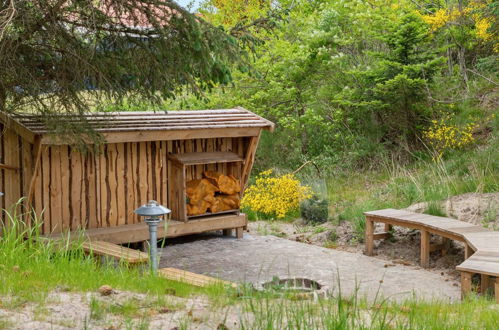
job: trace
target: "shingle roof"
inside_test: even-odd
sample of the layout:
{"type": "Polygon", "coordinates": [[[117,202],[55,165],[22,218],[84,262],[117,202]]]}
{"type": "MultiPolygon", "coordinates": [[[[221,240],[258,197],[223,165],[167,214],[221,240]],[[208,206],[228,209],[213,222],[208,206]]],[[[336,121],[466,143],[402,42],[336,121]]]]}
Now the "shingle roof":
{"type": "MultiPolygon", "coordinates": [[[[191,130],[213,128],[260,128],[272,131],[274,127],[273,123],[243,108],[236,108],[232,109],[208,110],[179,111],[131,112],[91,113],[84,115],[84,120],[96,131],[102,133],[148,131],[191,130]]],[[[10,117],[35,134],[42,134],[49,133],[49,128],[45,125],[45,121],[40,115],[24,114],[17,114],[10,117]]],[[[77,123],[83,119],[72,116],[57,115],[58,120],[77,123]]]]}

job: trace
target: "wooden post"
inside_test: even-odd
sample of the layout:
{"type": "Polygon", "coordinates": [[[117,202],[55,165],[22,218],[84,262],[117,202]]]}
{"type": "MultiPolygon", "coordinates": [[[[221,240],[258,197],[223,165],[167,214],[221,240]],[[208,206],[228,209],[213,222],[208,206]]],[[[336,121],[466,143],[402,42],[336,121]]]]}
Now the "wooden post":
{"type": "Polygon", "coordinates": [[[485,274],[481,274],[481,282],[480,280],[481,287],[481,291],[482,295],[486,294],[489,288],[491,283],[490,282],[490,276],[485,274]]]}
{"type": "Polygon", "coordinates": [[[246,153],[245,159],[242,171],[241,182],[241,197],[246,188],[250,173],[254,161],[260,138],[260,132],[258,135],[250,138],[246,153]]]}
{"type": "Polygon", "coordinates": [[[374,222],[371,218],[367,217],[366,216],[365,235],[365,254],[369,256],[373,256],[374,242],[374,222]]]}
{"type": "Polygon", "coordinates": [[[450,248],[450,239],[445,237],[442,237],[442,245],[443,247],[441,251],[442,256],[448,255],[447,254],[447,253],[450,248]]]}
{"type": "Polygon", "coordinates": [[[240,239],[243,238],[243,227],[240,227],[236,228],[236,238],[240,239]]]}
{"type": "Polygon", "coordinates": [[[499,277],[496,277],[495,282],[495,299],[497,304],[499,304],[499,277]]]}
{"type": "Polygon", "coordinates": [[[430,234],[429,232],[425,230],[421,230],[421,244],[420,253],[421,265],[424,269],[429,267],[430,245],[430,234]]]}
{"type": "Polygon", "coordinates": [[[473,250],[469,245],[465,243],[465,260],[469,258],[472,254],[473,256],[474,251],[473,250]]]}
{"type": "Polygon", "coordinates": [[[471,281],[472,273],[463,271],[461,273],[461,299],[464,299],[471,291],[471,281]]]}
{"type": "Polygon", "coordinates": [[[224,229],[223,232],[223,236],[230,236],[232,235],[232,231],[234,230],[230,229],[224,229]]]}
{"type": "Polygon", "coordinates": [[[388,233],[389,231],[390,233],[392,229],[392,225],[387,223],[385,223],[384,226],[384,231],[388,233]]]}

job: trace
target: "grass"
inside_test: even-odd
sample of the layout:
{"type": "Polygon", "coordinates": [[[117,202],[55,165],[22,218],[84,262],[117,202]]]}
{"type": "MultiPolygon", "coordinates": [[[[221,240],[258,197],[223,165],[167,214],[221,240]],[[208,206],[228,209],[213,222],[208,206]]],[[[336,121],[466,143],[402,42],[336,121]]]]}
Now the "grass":
{"type": "Polygon", "coordinates": [[[426,302],[414,299],[399,303],[384,302],[370,305],[354,296],[349,299],[331,299],[316,301],[299,301],[279,300],[267,298],[251,299],[245,303],[246,309],[252,312],[243,315],[241,328],[246,329],[495,329],[499,326],[498,309],[486,299],[471,298],[462,303],[454,304],[445,303],[438,301],[426,302]]]}
{"type": "MultiPolygon", "coordinates": [[[[219,287],[199,289],[153,276],[134,268],[101,265],[92,258],[85,255],[80,247],[68,245],[68,249],[55,249],[50,244],[42,243],[37,235],[36,229],[21,229],[18,221],[2,231],[0,249],[0,308],[10,310],[21,308],[28,302],[36,303],[36,318],[56,324],[70,320],[57,320],[54,315],[47,317],[46,298],[50,291],[63,287],[64,291],[93,292],[102,284],[107,284],[117,289],[145,293],[149,298],[142,302],[132,298],[120,301],[106,300],[89,297],[88,302],[90,312],[83,328],[89,328],[93,321],[110,322],[108,316],[118,316],[122,319],[120,327],[124,329],[149,329],[152,311],[165,307],[171,310],[186,310],[185,306],[172,303],[166,298],[173,293],[180,296],[203,296],[209,298],[211,312],[225,315],[233,307],[239,311],[239,327],[243,329],[368,329],[404,328],[453,329],[497,329],[497,307],[489,299],[472,297],[462,303],[426,302],[411,299],[401,303],[378,300],[370,303],[355,293],[350,297],[329,297],[325,299],[309,300],[295,294],[281,294],[271,291],[256,291],[248,286],[236,290],[219,287]]],[[[201,323],[205,320],[197,320],[187,314],[179,319],[178,329],[189,329],[192,323],[201,323]]],[[[10,328],[12,322],[0,319],[0,328],[10,328]]]]}
{"type": "MultiPolygon", "coordinates": [[[[364,219],[363,212],[371,210],[386,208],[405,208],[415,203],[424,202],[428,203],[426,212],[433,215],[446,216],[440,206],[440,202],[452,196],[468,193],[486,193],[499,191],[499,159],[497,151],[499,147],[499,138],[492,138],[489,145],[471,150],[455,152],[446,159],[435,162],[431,160],[421,160],[411,166],[404,167],[390,163],[385,164],[380,170],[364,172],[358,172],[352,171],[329,179],[328,186],[331,214],[336,214],[337,221],[351,221],[358,240],[362,241],[364,233],[364,219]]],[[[491,209],[490,214],[497,212],[491,209]]]]}
{"type": "Polygon", "coordinates": [[[67,244],[66,248],[57,248],[49,242],[41,240],[36,226],[30,229],[24,229],[22,223],[15,220],[7,214],[10,224],[1,234],[0,249],[0,297],[16,297],[7,301],[1,301],[2,306],[6,304],[11,306],[22,305],[22,301],[43,301],[51,290],[62,288],[66,291],[95,291],[102,285],[109,285],[115,289],[132,291],[161,297],[167,293],[182,297],[200,293],[216,296],[219,294],[214,289],[204,290],[195,288],[189,285],[167,280],[153,275],[136,267],[130,267],[122,264],[118,267],[112,264],[103,265],[95,258],[84,253],[80,243],[67,244]]]}

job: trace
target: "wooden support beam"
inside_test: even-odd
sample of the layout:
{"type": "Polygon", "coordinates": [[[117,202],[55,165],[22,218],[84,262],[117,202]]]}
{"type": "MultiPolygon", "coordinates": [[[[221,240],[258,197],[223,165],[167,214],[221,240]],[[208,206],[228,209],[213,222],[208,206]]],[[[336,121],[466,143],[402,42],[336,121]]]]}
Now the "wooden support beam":
{"type": "Polygon", "coordinates": [[[365,254],[369,256],[373,256],[374,242],[374,222],[371,218],[367,217],[366,216],[365,233],[365,254]]]}
{"type": "Polygon", "coordinates": [[[430,247],[430,252],[441,250],[445,249],[443,244],[431,244],[430,247]]]}
{"type": "Polygon", "coordinates": [[[241,183],[241,197],[246,188],[250,174],[251,169],[253,165],[260,138],[260,133],[256,136],[251,137],[247,149],[242,172],[241,183]]]}
{"type": "Polygon", "coordinates": [[[6,164],[0,163],[0,169],[3,169],[16,171],[20,170],[20,168],[15,166],[8,165],[6,164]]]}
{"type": "Polygon", "coordinates": [[[495,299],[497,304],[499,304],[499,276],[497,278],[496,276],[494,287],[495,285],[494,291],[495,289],[495,299]]]}
{"type": "Polygon", "coordinates": [[[384,226],[385,233],[386,232],[388,233],[392,231],[392,225],[387,223],[385,223],[384,226]]]}
{"type": "Polygon", "coordinates": [[[485,274],[479,274],[481,275],[481,279],[480,283],[481,291],[482,295],[486,294],[491,285],[490,276],[485,274]]]}
{"type": "Polygon", "coordinates": [[[421,244],[420,253],[421,265],[424,269],[429,267],[430,245],[430,234],[429,232],[425,230],[421,230],[421,244]]]}
{"type": "MultiPolygon", "coordinates": [[[[238,215],[224,215],[208,217],[196,220],[190,220],[187,222],[173,220],[169,221],[166,230],[163,221],[158,227],[158,238],[168,238],[181,236],[200,233],[208,231],[215,231],[230,228],[237,228],[247,226],[247,220],[244,214],[238,215]]],[[[93,241],[105,241],[117,244],[145,241],[149,239],[149,230],[147,224],[142,222],[140,223],[103,228],[96,228],[90,229],[80,232],[76,230],[71,232],[70,239],[77,239],[83,235],[93,241]]],[[[67,233],[59,233],[51,235],[47,235],[46,238],[59,239],[67,239],[67,233]]]]}
{"type": "Polygon", "coordinates": [[[461,274],[461,299],[464,299],[471,291],[471,287],[472,281],[471,283],[472,273],[462,271],[461,274]]]}
{"type": "Polygon", "coordinates": [[[442,243],[443,247],[441,251],[442,255],[443,256],[447,255],[448,250],[449,252],[451,241],[450,239],[446,237],[442,237],[442,243]]]}
{"type": "Polygon", "coordinates": [[[233,229],[224,229],[223,232],[223,236],[231,236],[233,231],[233,229]]]}
{"type": "Polygon", "coordinates": [[[389,232],[380,232],[382,233],[377,233],[373,234],[373,239],[376,240],[385,239],[390,237],[391,236],[389,232]]]}
{"type": "Polygon", "coordinates": [[[465,259],[468,259],[472,254],[473,256],[474,250],[469,246],[471,245],[469,245],[465,243],[465,259]]]}
{"type": "MultiPolygon", "coordinates": [[[[219,138],[226,137],[237,137],[258,136],[262,128],[260,127],[244,127],[240,128],[204,128],[194,129],[172,130],[150,130],[130,131],[108,132],[102,133],[103,138],[109,143],[139,142],[184,140],[206,138],[211,138],[215,137],[219,138]]],[[[68,144],[67,139],[60,138],[49,135],[44,135],[42,138],[42,144],[57,145],[61,145],[68,144]]],[[[95,142],[89,139],[84,142],[91,144],[95,142]]]]}
{"type": "Polygon", "coordinates": [[[239,227],[237,228],[236,229],[236,238],[238,239],[242,239],[243,237],[243,227],[239,227]]]}
{"type": "MultiPolygon", "coordinates": [[[[32,209],[33,194],[34,194],[38,176],[39,176],[39,170],[41,162],[42,150],[47,148],[41,146],[41,140],[38,136],[35,140],[33,149],[36,156],[33,172],[29,186],[29,188],[26,205],[28,210],[32,209]]],[[[41,201],[37,201],[38,204],[41,201]]],[[[27,216],[29,217],[29,213],[27,216]]]]}

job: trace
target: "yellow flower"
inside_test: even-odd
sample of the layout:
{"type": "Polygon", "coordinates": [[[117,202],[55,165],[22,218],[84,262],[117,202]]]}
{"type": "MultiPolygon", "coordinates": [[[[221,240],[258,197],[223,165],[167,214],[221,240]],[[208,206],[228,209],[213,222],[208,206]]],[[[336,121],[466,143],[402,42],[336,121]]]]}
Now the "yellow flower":
{"type": "Polygon", "coordinates": [[[248,187],[242,200],[242,206],[247,207],[256,212],[260,212],[267,215],[275,216],[278,218],[283,218],[291,211],[296,210],[299,206],[300,201],[311,197],[312,193],[310,187],[301,185],[298,179],[292,174],[288,174],[276,177],[271,176],[273,170],[267,170],[259,174],[255,181],[254,185],[248,187]]]}
{"type": "Polygon", "coordinates": [[[472,122],[462,127],[450,124],[447,123],[451,121],[451,116],[447,116],[437,121],[432,119],[430,127],[423,131],[423,135],[434,150],[436,155],[435,159],[440,159],[447,150],[456,149],[468,146],[474,142],[473,131],[478,125],[472,122]]]}

